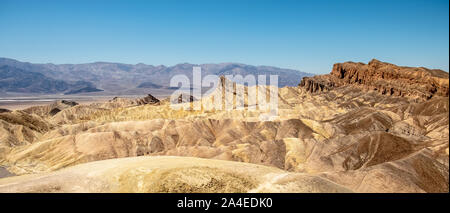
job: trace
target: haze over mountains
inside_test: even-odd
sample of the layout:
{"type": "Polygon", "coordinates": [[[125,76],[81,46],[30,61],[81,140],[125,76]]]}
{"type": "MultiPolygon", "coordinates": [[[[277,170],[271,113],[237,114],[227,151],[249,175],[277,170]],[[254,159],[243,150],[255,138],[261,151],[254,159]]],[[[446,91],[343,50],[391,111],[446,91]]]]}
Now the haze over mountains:
{"type": "Polygon", "coordinates": [[[59,65],[51,64],[37,64],[22,62],[12,59],[4,58],[0,58],[0,94],[15,93],[67,94],[114,95],[126,95],[145,94],[155,90],[162,92],[170,90],[169,83],[172,76],[179,74],[184,74],[192,79],[192,70],[193,66],[200,66],[202,69],[202,77],[211,74],[218,75],[239,74],[245,76],[249,74],[254,75],[258,75],[262,74],[279,76],[278,82],[280,87],[289,86],[294,86],[298,84],[298,80],[306,76],[313,76],[311,74],[298,71],[267,66],[254,66],[236,63],[204,64],[198,65],[185,63],[167,67],[162,65],[156,66],[139,63],[135,65],[118,63],[101,62],[82,64],[63,64],[59,65]]]}

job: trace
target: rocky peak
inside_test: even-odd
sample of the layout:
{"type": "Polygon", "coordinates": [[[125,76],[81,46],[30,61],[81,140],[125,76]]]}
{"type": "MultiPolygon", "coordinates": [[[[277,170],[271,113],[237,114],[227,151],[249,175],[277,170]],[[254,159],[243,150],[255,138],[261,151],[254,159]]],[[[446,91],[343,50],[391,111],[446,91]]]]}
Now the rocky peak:
{"type": "Polygon", "coordinates": [[[160,102],[160,100],[150,94],[149,93],[146,97],[138,99],[136,99],[136,101],[138,105],[149,104],[156,104],[160,102]]]}
{"type": "Polygon", "coordinates": [[[62,100],[61,99],[60,103],[63,104],[70,106],[74,106],[78,105],[78,103],[74,101],[62,100]]]}
{"type": "Polygon", "coordinates": [[[0,108],[0,113],[9,112],[11,112],[11,110],[3,108],[0,108]]]}

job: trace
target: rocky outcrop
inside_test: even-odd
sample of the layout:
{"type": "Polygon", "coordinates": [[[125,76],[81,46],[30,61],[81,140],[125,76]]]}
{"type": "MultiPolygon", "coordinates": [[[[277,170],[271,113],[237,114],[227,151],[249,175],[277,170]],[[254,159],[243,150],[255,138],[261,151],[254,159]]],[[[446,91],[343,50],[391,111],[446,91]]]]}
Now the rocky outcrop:
{"type": "Polygon", "coordinates": [[[78,105],[78,103],[74,101],[72,101],[62,100],[61,103],[69,106],[74,106],[78,105]]]}
{"type": "Polygon", "coordinates": [[[19,125],[23,126],[35,131],[40,132],[45,132],[51,129],[52,125],[44,119],[41,117],[34,114],[29,114],[25,112],[21,111],[14,111],[10,113],[1,113],[0,116],[0,120],[2,120],[10,124],[19,125]]]}
{"type": "Polygon", "coordinates": [[[146,97],[134,99],[127,98],[115,97],[106,103],[102,104],[93,104],[95,105],[102,108],[107,108],[107,109],[123,107],[137,106],[141,105],[152,104],[159,104],[160,102],[161,101],[149,93],[146,97]]]}
{"type": "Polygon", "coordinates": [[[192,102],[194,101],[194,97],[192,95],[184,94],[180,94],[177,99],[177,103],[185,103],[192,102]]]}
{"type": "Polygon", "coordinates": [[[20,146],[32,143],[36,141],[42,133],[50,130],[54,126],[41,117],[37,115],[33,114],[29,114],[23,111],[17,110],[18,111],[0,113],[0,157],[4,152],[1,147],[11,147],[20,146]]]}
{"type": "Polygon", "coordinates": [[[384,95],[390,95],[404,97],[410,97],[424,99],[429,99],[435,96],[449,97],[449,74],[441,70],[433,69],[429,69],[421,67],[407,67],[397,66],[393,64],[383,62],[373,59],[368,64],[349,62],[335,64],[330,74],[303,78],[299,86],[303,87],[308,91],[313,92],[328,91],[334,88],[347,85],[357,86],[365,90],[369,90],[376,91],[384,95]]]}
{"type": "Polygon", "coordinates": [[[3,108],[0,108],[0,113],[9,112],[11,112],[11,110],[3,108]]]}
{"type": "Polygon", "coordinates": [[[136,101],[138,105],[151,104],[156,104],[160,102],[160,100],[150,94],[149,93],[146,97],[138,99],[136,99],[136,101]]]}
{"type": "Polygon", "coordinates": [[[75,106],[79,104],[78,103],[73,101],[63,100],[59,101],[55,101],[54,103],[48,105],[40,106],[29,107],[29,108],[23,110],[24,112],[38,115],[42,117],[53,116],[65,109],[67,109],[75,106]]]}
{"type": "Polygon", "coordinates": [[[328,91],[335,87],[337,82],[335,77],[334,76],[326,75],[319,75],[321,76],[308,77],[304,77],[299,85],[299,86],[303,87],[308,91],[313,93],[316,92],[328,91]]]}

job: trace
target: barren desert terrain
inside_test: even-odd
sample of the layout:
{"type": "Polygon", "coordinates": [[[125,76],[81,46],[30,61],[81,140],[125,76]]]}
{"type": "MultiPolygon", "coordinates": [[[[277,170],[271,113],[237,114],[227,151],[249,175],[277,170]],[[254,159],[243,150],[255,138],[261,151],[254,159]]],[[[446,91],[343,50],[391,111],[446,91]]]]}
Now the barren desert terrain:
{"type": "MultiPolygon", "coordinates": [[[[373,59],[368,64],[349,62],[335,64],[329,74],[298,79],[299,86],[287,86],[278,89],[278,114],[261,121],[266,112],[259,110],[178,110],[172,109],[168,99],[149,96],[138,98],[118,98],[92,103],[78,103],[71,101],[59,101],[45,105],[13,110],[3,110],[0,114],[0,173],[16,176],[0,178],[0,192],[449,192],[449,76],[447,72],[419,67],[402,67],[373,59]]],[[[232,82],[225,78],[220,78],[220,86],[211,94],[193,102],[179,104],[190,105],[198,101],[209,103],[214,94],[235,88],[223,86],[232,82]]]]}

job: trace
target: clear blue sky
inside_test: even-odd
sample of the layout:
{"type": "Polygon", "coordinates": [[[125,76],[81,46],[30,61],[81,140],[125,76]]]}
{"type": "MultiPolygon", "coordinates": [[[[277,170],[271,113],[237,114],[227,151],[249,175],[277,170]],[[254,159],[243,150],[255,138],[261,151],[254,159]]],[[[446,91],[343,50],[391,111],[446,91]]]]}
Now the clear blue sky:
{"type": "Polygon", "coordinates": [[[195,1],[191,0],[130,1],[92,1],[0,0],[0,56],[36,63],[82,63],[100,61],[172,65],[185,62],[200,64],[205,63],[238,62],[255,65],[268,65],[295,69],[315,73],[329,73],[333,63],[347,61],[360,61],[366,63],[373,58],[401,65],[412,66],[422,66],[449,71],[449,0],[356,0],[352,1],[340,0],[331,1],[319,0],[304,1],[226,0],[195,1]]]}

